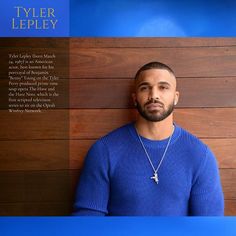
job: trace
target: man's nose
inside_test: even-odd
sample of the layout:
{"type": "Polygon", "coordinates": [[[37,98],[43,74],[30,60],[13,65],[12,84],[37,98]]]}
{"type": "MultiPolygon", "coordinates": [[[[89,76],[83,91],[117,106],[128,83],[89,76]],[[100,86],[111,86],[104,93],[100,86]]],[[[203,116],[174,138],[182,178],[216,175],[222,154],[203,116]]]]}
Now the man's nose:
{"type": "Polygon", "coordinates": [[[149,98],[150,101],[152,99],[155,100],[160,98],[159,90],[155,87],[154,87],[150,89],[149,98]]]}

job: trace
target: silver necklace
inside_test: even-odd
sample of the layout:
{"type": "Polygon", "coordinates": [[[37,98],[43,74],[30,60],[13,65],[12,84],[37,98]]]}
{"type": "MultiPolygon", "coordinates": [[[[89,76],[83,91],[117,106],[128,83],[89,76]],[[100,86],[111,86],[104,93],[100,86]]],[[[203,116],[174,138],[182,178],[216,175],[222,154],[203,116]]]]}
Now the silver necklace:
{"type": "Polygon", "coordinates": [[[146,155],[152,168],[154,172],[153,176],[149,178],[154,180],[157,185],[159,181],[158,175],[158,171],[164,159],[170,143],[172,138],[172,136],[174,132],[174,127],[173,125],[173,130],[171,136],[170,136],[167,144],[161,159],[156,169],[155,168],[147,151],[144,145],[138,132],[136,128],[135,127],[137,135],[141,144],[146,155]]]}

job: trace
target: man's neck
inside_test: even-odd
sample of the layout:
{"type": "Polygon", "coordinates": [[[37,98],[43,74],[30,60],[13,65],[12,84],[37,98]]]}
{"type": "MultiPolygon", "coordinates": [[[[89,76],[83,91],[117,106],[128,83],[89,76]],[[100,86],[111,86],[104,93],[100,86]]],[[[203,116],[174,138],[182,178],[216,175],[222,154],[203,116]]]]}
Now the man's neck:
{"type": "Polygon", "coordinates": [[[173,130],[173,116],[172,114],[164,120],[159,122],[152,122],[148,121],[141,117],[139,117],[135,124],[135,126],[139,134],[144,137],[148,139],[155,140],[162,140],[168,138],[172,134],[173,130]]]}

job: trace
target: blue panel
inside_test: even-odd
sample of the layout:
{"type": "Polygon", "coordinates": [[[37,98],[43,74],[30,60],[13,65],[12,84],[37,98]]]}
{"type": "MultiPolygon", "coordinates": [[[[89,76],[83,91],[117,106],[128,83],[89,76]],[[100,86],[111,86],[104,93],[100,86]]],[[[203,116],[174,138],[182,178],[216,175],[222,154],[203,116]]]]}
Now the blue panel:
{"type": "Polygon", "coordinates": [[[114,0],[110,1],[104,0],[71,0],[71,8],[70,12],[71,22],[71,36],[104,37],[140,37],[172,36],[181,37],[202,37],[207,36],[211,37],[224,36],[236,36],[236,0],[158,0],[114,0]]]}
{"type": "Polygon", "coordinates": [[[9,0],[5,0],[1,2],[1,10],[0,20],[1,24],[0,31],[0,37],[60,37],[64,37],[69,36],[69,0],[9,0]],[[47,18],[48,14],[45,11],[39,18],[39,8],[54,8],[54,13],[49,15],[52,16],[47,18]],[[34,21],[34,25],[30,26],[31,29],[20,29],[20,20],[22,20],[22,28],[27,27],[28,20],[39,20],[37,25],[38,29],[35,29],[36,21],[34,21]],[[34,17],[29,13],[29,17],[27,18],[25,13],[22,8],[17,8],[16,7],[34,8],[36,9],[34,17]],[[47,20],[59,20],[55,25],[55,29],[53,29],[51,22],[47,20]],[[47,29],[39,29],[42,25],[44,19],[44,22],[47,29]],[[19,17],[17,17],[18,13],[18,9],[19,9],[19,17]],[[14,23],[12,22],[14,17],[14,23]]]}
{"type": "Polygon", "coordinates": [[[39,217],[22,217],[18,218],[14,217],[10,218],[0,218],[0,234],[6,236],[24,235],[25,236],[36,236],[40,235],[45,236],[59,236],[63,235],[76,236],[93,236],[97,235],[108,236],[129,236],[133,235],[138,236],[146,236],[163,235],[168,236],[172,235],[179,236],[207,236],[211,235],[218,236],[230,236],[236,235],[236,217],[230,217],[219,218],[215,217],[178,217],[180,218],[168,217],[163,218],[155,217],[103,217],[99,218],[93,217],[85,217],[81,218],[77,217],[49,217],[45,218],[39,217]]]}
{"type": "Polygon", "coordinates": [[[70,24],[71,36],[93,36],[97,37],[110,36],[127,36],[134,37],[143,36],[147,37],[166,36],[186,37],[201,36],[201,37],[208,36],[236,36],[236,1],[232,0],[197,0],[181,0],[177,1],[173,0],[115,0],[111,1],[103,0],[59,0],[55,1],[49,0],[8,0],[1,3],[2,12],[0,16],[0,21],[2,26],[0,29],[0,37],[9,36],[14,37],[29,36],[33,37],[58,36],[69,36],[69,14],[71,20],[70,24]],[[58,20],[57,30],[12,30],[11,25],[11,19],[16,16],[16,9],[13,7],[18,5],[28,7],[54,7],[58,20]],[[71,1],[71,7],[69,13],[69,4],[71,1]]]}

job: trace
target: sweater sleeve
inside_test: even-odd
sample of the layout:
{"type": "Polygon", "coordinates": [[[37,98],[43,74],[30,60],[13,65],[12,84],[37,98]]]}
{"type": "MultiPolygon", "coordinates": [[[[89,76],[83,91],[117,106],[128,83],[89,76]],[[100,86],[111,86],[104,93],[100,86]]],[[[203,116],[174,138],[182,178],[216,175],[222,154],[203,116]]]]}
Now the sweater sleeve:
{"type": "Polygon", "coordinates": [[[108,212],[108,204],[110,184],[109,183],[109,173],[108,152],[105,146],[101,140],[99,140],[92,146],[87,155],[85,159],[85,163],[80,177],[79,182],[76,193],[73,215],[96,216],[105,216],[108,212]]]}
{"type": "Polygon", "coordinates": [[[222,188],[217,163],[213,153],[207,148],[205,157],[201,166],[199,170],[195,181],[192,187],[189,205],[190,205],[190,215],[197,216],[224,216],[224,200],[222,188]]]}

